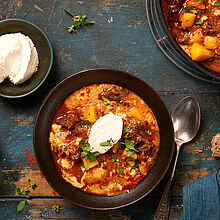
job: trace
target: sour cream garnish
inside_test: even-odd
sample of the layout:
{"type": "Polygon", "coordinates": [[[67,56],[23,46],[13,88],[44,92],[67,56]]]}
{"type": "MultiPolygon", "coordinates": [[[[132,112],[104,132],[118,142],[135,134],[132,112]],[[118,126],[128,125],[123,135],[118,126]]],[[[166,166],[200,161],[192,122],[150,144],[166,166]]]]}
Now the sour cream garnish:
{"type": "Polygon", "coordinates": [[[94,152],[98,151],[101,154],[105,153],[119,141],[122,135],[123,123],[122,118],[119,116],[114,115],[113,113],[108,113],[110,114],[105,115],[97,120],[92,127],[91,130],[88,141],[90,145],[90,152],[94,152]],[[112,145],[106,146],[101,146],[100,144],[105,142],[108,142],[112,145]]]}

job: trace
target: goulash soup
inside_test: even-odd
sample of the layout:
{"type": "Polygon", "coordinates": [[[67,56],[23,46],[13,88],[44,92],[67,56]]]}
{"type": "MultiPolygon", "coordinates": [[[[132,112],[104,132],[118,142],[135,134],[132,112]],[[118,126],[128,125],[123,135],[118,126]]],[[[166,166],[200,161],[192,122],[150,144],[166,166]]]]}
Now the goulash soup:
{"type": "Polygon", "coordinates": [[[159,150],[160,136],[157,121],[152,111],[144,101],[137,95],[128,89],[112,84],[94,84],[80,89],[69,95],[56,111],[51,124],[49,142],[53,157],[58,171],[63,178],[69,183],[85,192],[100,195],[113,196],[127,191],[133,187],[145,177],[153,165],[159,150]]]}

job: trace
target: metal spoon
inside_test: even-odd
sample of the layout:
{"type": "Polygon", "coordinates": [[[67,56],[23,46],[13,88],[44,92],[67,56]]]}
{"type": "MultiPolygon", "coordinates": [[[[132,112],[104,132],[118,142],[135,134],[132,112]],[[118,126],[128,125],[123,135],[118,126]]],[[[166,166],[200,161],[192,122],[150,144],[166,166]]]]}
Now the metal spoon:
{"type": "Polygon", "coordinates": [[[180,150],[181,145],[190,141],[195,137],[199,128],[200,124],[200,117],[201,117],[199,104],[198,103],[193,97],[188,96],[184,98],[176,105],[176,106],[171,116],[173,123],[175,140],[177,147],[177,149],[176,156],[172,173],[169,179],[166,187],[161,198],[160,202],[158,206],[155,214],[153,220],[163,220],[168,219],[170,205],[171,189],[171,185],[174,175],[177,162],[180,150]]]}

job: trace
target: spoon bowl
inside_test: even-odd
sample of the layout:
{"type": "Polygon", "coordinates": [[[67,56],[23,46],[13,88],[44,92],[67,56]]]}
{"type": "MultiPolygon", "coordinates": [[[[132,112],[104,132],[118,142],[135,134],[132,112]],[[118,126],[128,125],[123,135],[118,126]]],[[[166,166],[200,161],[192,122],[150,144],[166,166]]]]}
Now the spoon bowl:
{"type": "Polygon", "coordinates": [[[180,145],[187,142],[191,141],[196,135],[198,131],[200,124],[200,108],[198,103],[193,97],[187,96],[178,103],[173,112],[171,116],[173,122],[174,132],[175,141],[180,145]]]}

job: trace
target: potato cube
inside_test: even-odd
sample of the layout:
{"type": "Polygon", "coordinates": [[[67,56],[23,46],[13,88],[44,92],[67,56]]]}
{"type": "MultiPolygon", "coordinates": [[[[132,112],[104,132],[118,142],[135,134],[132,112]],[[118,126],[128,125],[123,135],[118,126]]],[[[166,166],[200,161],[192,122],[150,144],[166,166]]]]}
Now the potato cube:
{"type": "Polygon", "coordinates": [[[212,57],[213,56],[211,52],[212,51],[207,50],[204,46],[200,44],[195,42],[195,44],[194,42],[190,50],[190,55],[192,59],[192,60],[197,61],[203,61],[208,59],[212,57]]]}
{"type": "Polygon", "coordinates": [[[143,119],[143,114],[135,107],[133,108],[128,112],[129,116],[136,118],[136,119],[141,120],[143,119]]]}
{"type": "Polygon", "coordinates": [[[88,105],[84,107],[83,112],[82,111],[83,117],[84,119],[89,121],[90,123],[94,123],[97,119],[95,112],[95,106],[93,105],[88,105]]]}
{"type": "Polygon", "coordinates": [[[192,27],[195,19],[196,17],[196,15],[192,13],[183,13],[182,16],[181,14],[179,19],[181,23],[181,25],[183,28],[192,27]]]}
{"type": "Polygon", "coordinates": [[[216,39],[215,37],[207,36],[205,36],[204,40],[204,44],[207,49],[216,49],[217,48],[216,39]]]}

